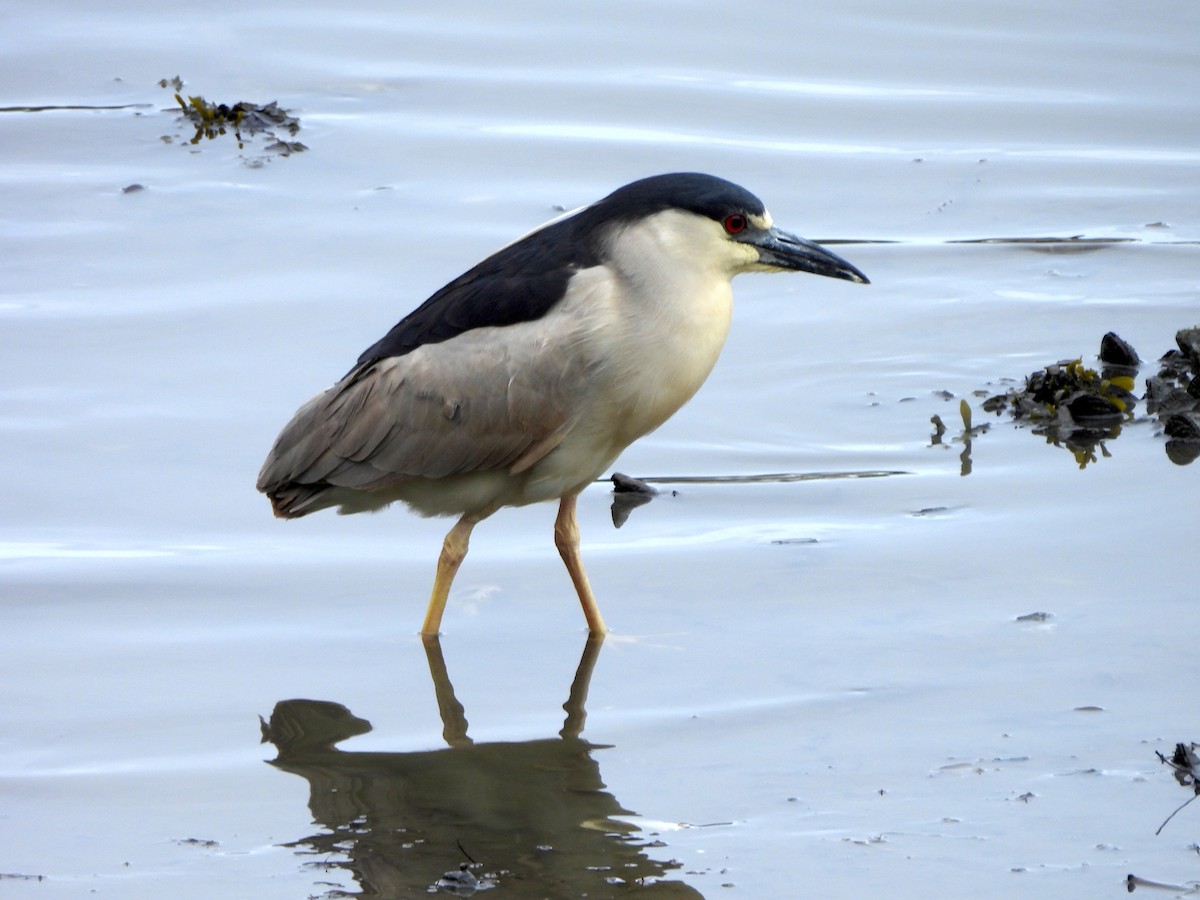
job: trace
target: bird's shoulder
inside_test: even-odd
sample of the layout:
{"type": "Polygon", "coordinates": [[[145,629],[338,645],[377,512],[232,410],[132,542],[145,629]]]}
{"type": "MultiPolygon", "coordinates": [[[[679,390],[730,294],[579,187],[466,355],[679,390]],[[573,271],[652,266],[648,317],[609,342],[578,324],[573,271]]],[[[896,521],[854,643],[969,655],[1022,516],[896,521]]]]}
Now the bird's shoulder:
{"type": "Polygon", "coordinates": [[[567,286],[574,273],[600,263],[592,243],[580,236],[573,219],[554,221],[491,255],[437,291],[361,355],[356,363],[356,369],[383,358],[402,356],[423,345],[440,343],[481,327],[513,325],[542,318],[562,301],[567,292],[567,286]]]}

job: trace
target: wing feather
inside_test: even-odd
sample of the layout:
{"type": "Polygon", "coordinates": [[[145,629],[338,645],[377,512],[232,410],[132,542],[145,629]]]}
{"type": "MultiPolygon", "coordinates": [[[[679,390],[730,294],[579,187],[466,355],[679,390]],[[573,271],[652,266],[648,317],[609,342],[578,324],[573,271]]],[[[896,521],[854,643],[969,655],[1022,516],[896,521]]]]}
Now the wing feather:
{"type": "MultiPolygon", "coordinates": [[[[595,364],[584,356],[581,343],[561,336],[548,341],[544,328],[531,323],[499,328],[477,328],[440,343],[423,345],[402,356],[370,361],[303,406],[281,433],[260,474],[257,486],[274,498],[297,494],[299,488],[346,488],[362,491],[378,491],[414,478],[434,479],[484,470],[524,471],[560,443],[573,426],[575,413],[586,408],[595,364]]],[[[294,514],[302,514],[313,493],[300,490],[294,514]]]]}

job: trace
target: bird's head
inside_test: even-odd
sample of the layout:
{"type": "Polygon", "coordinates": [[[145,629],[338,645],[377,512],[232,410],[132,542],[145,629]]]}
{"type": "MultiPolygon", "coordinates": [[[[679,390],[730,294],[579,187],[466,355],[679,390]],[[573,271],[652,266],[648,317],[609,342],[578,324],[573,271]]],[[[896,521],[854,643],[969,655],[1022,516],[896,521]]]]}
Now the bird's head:
{"type": "Polygon", "coordinates": [[[870,282],[858,269],[820,245],[776,227],[762,201],[747,190],[731,182],[713,176],[696,173],[678,173],[649,177],[626,185],[580,213],[593,224],[604,225],[616,232],[637,229],[641,246],[645,246],[645,235],[653,234],[656,246],[681,261],[722,269],[730,276],[745,271],[803,271],[865,284],[870,282]]]}

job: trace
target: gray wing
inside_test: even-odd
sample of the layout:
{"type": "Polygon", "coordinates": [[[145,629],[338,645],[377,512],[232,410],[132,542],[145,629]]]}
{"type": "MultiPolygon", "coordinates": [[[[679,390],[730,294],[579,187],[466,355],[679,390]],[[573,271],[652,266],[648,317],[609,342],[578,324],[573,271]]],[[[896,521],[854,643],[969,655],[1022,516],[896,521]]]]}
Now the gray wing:
{"type": "Polygon", "coordinates": [[[260,473],[257,488],[271,496],[279,515],[304,514],[314,491],[297,492],[296,488],[378,490],[410,478],[437,478],[484,470],[523,471],[559,444],[587,404],[592,368],[573,342],[548,341],[536,326],[476,329],[441,343],[424,345],[407,354],[374,361],[358,369],[301,408],[279,436],[260,473]]]}

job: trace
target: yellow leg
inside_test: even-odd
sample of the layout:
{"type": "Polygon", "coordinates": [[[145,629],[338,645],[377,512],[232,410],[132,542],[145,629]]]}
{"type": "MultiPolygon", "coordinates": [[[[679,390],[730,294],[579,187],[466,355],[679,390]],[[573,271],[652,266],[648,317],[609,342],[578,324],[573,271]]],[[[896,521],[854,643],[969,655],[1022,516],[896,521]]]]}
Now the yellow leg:
{"type": "Polygon", "coordinates": [[[590,632],[595,635],[605,634],[607,630],[588,580],[579,551],[579,531],[575,515],[577,496],[573,494],[562,497],[554,529],[555,542],[577,592],[590,632]]]}
{"type": "Polygon", "coordinates": [[[462,517],[446,536],[439,559],[431,597],[421,631],[422,635],[429,636],[438,634],[450,588],[456,574],[467,553],[470,535],[474,527],[484,516],[468,514],[462,517]]]}

